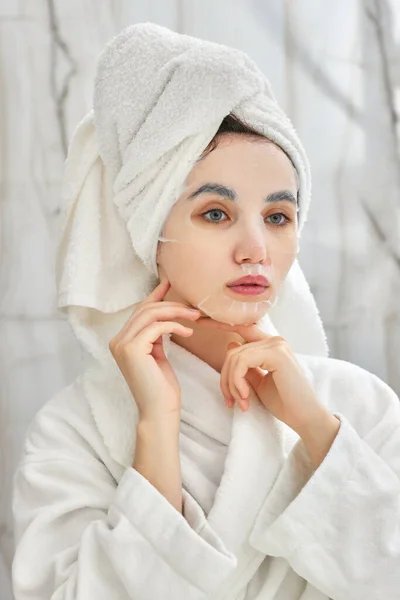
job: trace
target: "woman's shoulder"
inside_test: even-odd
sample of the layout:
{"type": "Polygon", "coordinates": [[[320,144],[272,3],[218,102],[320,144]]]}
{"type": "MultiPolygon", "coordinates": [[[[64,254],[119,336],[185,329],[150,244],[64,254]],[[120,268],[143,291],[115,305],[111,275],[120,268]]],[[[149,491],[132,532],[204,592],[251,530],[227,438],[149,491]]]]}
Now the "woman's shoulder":
{"type": "Polygon", "coordinates": [[[27,429],[21,454],[20,461],[61,460],[67,460],[74,461],[96,459],[107,464],[112,463],[111,459],[98,430],[88,402],[83,389],[80,376],[71,383],[58,391],[38,410],[27,429]]]}
{"type": "Polygon", "coordinates": [[[311,371],[313,377],[317,380],[322,379],[333,383],[342,384],[347,384],[355,379],[359,381],[368,381],[371,379],[376,379],[384,383],[381,379],[366,369],[356,364],[343,359],[296,353],[296,356],[301,364],[311,371]]]}
{"type": "Polygon", "coordinates": [[[321,402],[326,405],[331,412],[339,412],[348,418],[357,428],[361,433],[366,433],[383,419],[391,418],[400,425],[400,400],[395,391],[377,375],[358,365],[342,359],[301,354],[295,354],[300,363],[304,368],[321,402]]]}
{"type": "Polygon", "coordinates": [[[323,383],[335,386],[345,386],[345,387],[357,385],[359,387],[364,385],[373,386],[379,389],[383,389],[394,394],[394,391],[383,380],[373,373],[358,365],[342,359],[304,354],[295,354],[299,361],[309,372],[316,383],[322,385],[323,383]]]}

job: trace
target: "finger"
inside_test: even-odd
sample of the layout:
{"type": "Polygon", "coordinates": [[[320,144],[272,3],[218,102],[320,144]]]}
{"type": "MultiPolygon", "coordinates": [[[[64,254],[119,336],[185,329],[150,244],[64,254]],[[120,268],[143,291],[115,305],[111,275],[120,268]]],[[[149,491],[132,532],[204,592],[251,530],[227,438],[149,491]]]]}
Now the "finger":
{"type": "Polygon", "coordinates": [[[152,354],[155,360],[159,363],[164,362],[162,361],[167,361],[167,357],[166,357],[163,344],[163,340],[162,336],[159,336],[159,337],[155,342],[153,345],[153,349],[152,354]]]}
{"type": "Polygon", "coordinates": [[[250,386],[253,390],[257,390],[259,386],[269,372],[273,371],[275,367],[273,366],[274,356],[272,350],[281,343],[264,342],[262,343],[254,343],[250,346],[243,345],[246,349],[234,360],[234,369],[232,372],[233,384],[243,398],[242,403],[247,408],[249,404],[250,386]]]}
{"type": "MultiPolygon", "coordinates": [[[[244,410],[248,407],[248,398],[250,390],[248,385],[243,376],[238,375],[243,369],[239,370],[238,365],[246,365],[246,351],[244,351],[239,354],[236,354],[232,357],[229,372],[229,387],[234,394],[241,409],[244,410]]],[[[247,372],[247,367],[244,371],[247,372]]]]}
{"type": "MultiPolygon", "coordinates": [[[[239,395],[238,402],[243,410],[247,410],[249,403],[249,398],[251,389],[255,390],[261,382],[265,374],[260,368],[249,368],[244,377],[237,377],[235,373],[235,368],[236,362],[233,361],[233,357],[234,353],[231,352],[231,367],[227,367],[223,372],[223,387],[229,389],[229,395],[233,400],[233,405],[236,400],[234,395],[232,397],[232,387],[236,390],[239,395]],[[233,384],[229,382],[230,373],[232,373],[233,384]],[[227,369],[229,374],[226,376],[227,369]]],[[[239,342],[230,342],[227,347],[227,350],[231,350],[246,345],[239,342]]],[[[265,348],[265,341],[261,342],[254,342],[253,345],[265,348]]]]}
{"type": "Polygon", "coordinates": [[[226,372],[229,366],[230,355],[229,351],[225,358],[220,374],[220,387],[223,395],[227,400],[229,403],[232,398],[232,394],[230,392],[229,387],[227,383],[226,372]]]}
{"type": "Polygon", "coordinates": [[[152,303],[159,303],[164,297],[170,287],[170,283],[167,277],[161,281],[161,282],[150,294],[146,299],[138,303],[135,303],[134,308],[132,313],[125,324],[123,329],[128,326],[133,319],[152,303]]]}
{"type": "Polygon", "coordinates": [[[245,376],[246,380],[251,386],[256,391],[258,387],[266,374],[261,368],[257,367],[255,368],[249,368],[245,376]]]}
{"type": "MultiPolygon", "coordinates": [[[[222,374],[223,382],[223,388],[229,390],[229,398],[232,398],[232,403],[228,403],[228,408],[237,401],[242,410],[247,410],[249,403],[250,387],[245,378],[236,380],[235,373],[236,357],[239,357],[238,353],[231,352],[229,365],[227,365],[222,374]]],[[[234,341],[229,343],[226,350],[230,350],[244,346],[239,342],[234,341]]],[[[259,381],[259,377],[257,377],[257,382],[259,381]]]]}
{"type": "Polygon", "coordinates": [[[162,310],[170,308],[182,309],[180,310],[184,311],[190,311],[190,314],[196,314],[200,317],[202,312],[198,309],[190,305],[186,305],[180,302],[169,302],[161,301],[163,302],[144,303],[142,302],[138,309],[133,313],[128,321],[134,317],[139,315],[152,309],[158,310],[162,310]]]}
{"type": "Polygon", "coordinates": [[[179,318],[183,318],[194,321],[199,317],[199,313],[190,309],[181,308],[180,306],[163,306],[163,304],[158,303],[151,307],[137,313],[128,320],[116,337],[116,341],[119,343],[127,343],[137,335],[140,331],[151,323],[157,321],[164,321],[179,318]]]}
{"type": "Polygon", "coordinates": [[[248,383],[245,378],[245,376],[247,373],[248,369],[246,357],[247,353],[243,352],[239,357],[238,355],[233,363],[231,374],[233,384],[238,391],[240,398],[240,403],[243,405],[247,405],[250,392],[250,388],[248,383]]]}
{"type": "MultiPolygon", "coordinates": [[[[221,389],[227,390],[227,392],[223,392],[225,397],[225,402],[229,409],[230,408],[235,405],[235,398],[231,395],[227,382],[226,377],[225,379],[224,374],[221,378],[221,389]]],[[[234,349],[235,348],[241,346],[240,342],[230,342],[227,346],[227,352],[234,349]]]]}
{"type": "Polygon", "coordinates": [[[143,302],[144,303],[154,302],[154,301],[158,302],[162,300],[170,288],[171,286],[169,279],[166,276],[148,296],[143,302]]]}
{"type": "Polygon", "coordinates": [[[193,329],[184,326],[172,321],[167,321],[163,322],[158,322],[152,323],[139,332],[139,334],[129,342],[129,346],[134,347],[136,352],[148,354],[152,354],[153,346],[162,335],[173,333],[186,337],[190,336],[193,332],[193,329]]]}
{"type": "Polygon", "coordinates": [[[271,341],[278,336],[273,336],[264,332],[256,325],[237,325],[235,327],[237,332],[247,343],[262,341],[271,341]]]}
{"type": "Polygon", "coordinates": [[[134,311],[128,319],[127,324],[140,314],[145,311],[149,310],[151,308],[155,308],[159,309],[160,305],[164,308],[173,307],[179,308],[183,310],[190,310],[195,314],[201,315],[201,311],[198,309],[190,305],[186,305],[181,302],[165,301],[160,302],[142,302],[134,311]]]}
{"type": "MultiPolygon", "coordinates": [[[[185,304],[182,302],[169,301],[163,300],[162,303],[163,306],[175,306],[183,308],[188,308],[193,310],[197,310],[200,314],[201,311],[197,307],[190,304],[185,304]]],[[[154,305],[158,305],[160,303],[156,302],[155,301],[154,305]]]]}
{"type": "Polygon", "coordinates": [[[224,323],[209,318],[207,319],[201,319],[199,322],[202,326],[207,327],[221,329],[232,332],[237,333],[247,342],[259,341],[264,340],[268,340],[277,337],[266,333],[260,329],[257,325],[238,325],[240,324],[231,325],[224,323]]]}
{"type": "Polygon", "coordinates": [[[224,386],[228,389],[228,393],[234,404],[235,402],[239,403],[240,397],[237,390],[232,384],[231,379],[231,375],[233,355],[231,354],[225,368],[223,376],[224,378],[224,386]]]}
{"type": "Polygon", "coordinates": [[[242,353],[241,355],[237,357],[234,363],[234,367],[232,371],[232,380],[240,395],[242,401],[248,398],[250,391],[249,385],[245,379],[245,375],[247,374],[248,368],[246,360],[246,353],[242,353]]]}
{"type": "Polygon", "coordinates": [[[233,374],[235,370],[235,365],[238,359],[241,354],[242,349],[242,345],[240,343],[236,350],[232,349],[229,354],[229,356],[222,374],[223,379],[223,383],[224,389],[229,389],[229,395],[233,400],[234,402],[238,402],[240,406],[242,400],[241,393],[240,389],[235,385],[233,378],[233,374]]]}
{"type": "Polygon", "coordinates": [[[227,352],[224,363],[221,370],[220,377],[220,384],[221,390],[227,401],[228,408],[234,405],[235,399],[231,393],[229,387],[229,379],[227,374],[229,369],[229,362],[230,358],[234,353],[236,348],[242,345],[238,342],[230,342],[227,346],[227,352]]]}

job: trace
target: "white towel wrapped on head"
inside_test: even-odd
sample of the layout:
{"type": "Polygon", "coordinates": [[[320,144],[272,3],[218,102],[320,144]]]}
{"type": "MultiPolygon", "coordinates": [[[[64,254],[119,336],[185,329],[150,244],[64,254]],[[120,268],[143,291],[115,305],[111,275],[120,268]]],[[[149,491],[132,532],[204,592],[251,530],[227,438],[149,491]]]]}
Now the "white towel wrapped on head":
{"type": "MultiPolygon", "coordinates": [[[[156,261],[157,244],[165,220],[193,166],[216,133],[224,117],[232,113],[280,146],[290,158],[297,172],[299,183],[299,235],[306,220],[310,199],[310,169],[304,149],[290,121],[278,105],[267,80],[257,66],[244,52],[222,45],[180,34],[150,22],[129,26],[108,43],[99,58],[95,81],[93,108],[79,124],[72,138],[65,167],[64,198],[66,203],[64,227],[57,256],[58,307],[67,311],[75,333],[85,349],[98,360],[108,361],[111,357],[107,344],[128,319],[134,304],[143,300],[159,282],[156,261]]],[[[259,325],[272,333],[284,335],[296,352],[328,356],[328,345],[315,301],[300,267],[296,259],[283,284],[278,302],[262,320],[259,325]]]]}

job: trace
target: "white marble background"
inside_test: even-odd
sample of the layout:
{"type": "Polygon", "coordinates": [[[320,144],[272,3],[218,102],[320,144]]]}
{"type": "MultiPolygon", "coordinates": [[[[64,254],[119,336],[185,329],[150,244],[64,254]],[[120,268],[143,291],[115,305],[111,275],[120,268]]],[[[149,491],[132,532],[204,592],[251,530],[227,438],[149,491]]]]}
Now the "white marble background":
{"type": "Polygon", "coordinates": [[[399,130],[400,84],[400,4],[397,0],[338,0],[329,3],[316,0],[81,0],[0,0],[0,179],[1,183],[0,228],[1,269],[0,274],[0,488],[0,600],[11,600],[10,571],[13,553],[10,507],[11,482],[27,426],[35,413],[55,392],[72,381],[81,369],[80,349],[63,315],[57,312],[53,264],[60,209],[60,185],[68,141],[76,125],[91,106],[95,61],[104,44],[124,27],[135,22],[153,21],[179,31],[241,48],[256,60],[271,82],[279,101],[292,119],[308,152],[313,172],[313,204],[301,242],[300,261],[314,293],[329,337],[331,356],[354,362],[378,375],[400,394],[400,184],[399,130]]]}

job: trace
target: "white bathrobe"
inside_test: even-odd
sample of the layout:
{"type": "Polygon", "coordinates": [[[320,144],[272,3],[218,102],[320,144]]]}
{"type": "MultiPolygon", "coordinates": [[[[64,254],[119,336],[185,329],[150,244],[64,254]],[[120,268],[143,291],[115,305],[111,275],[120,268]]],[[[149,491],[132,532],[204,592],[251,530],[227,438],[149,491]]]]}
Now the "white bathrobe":
{"type": "Polygon", "coordinates": [[[15,600],[328,600],[396,600],[400,598],[400,403],[394,391],[376,376],[344,360],[296,354],[320,401],[341,420],[341,427],[327,455],[317,470],[313,469],[302,441],[292,430],[271,415],[260,403],[251,403],[248,412],[227,408],[219,386],[220,374],[197,357],[171,342],[169,356],[182,388],[182,412],[180,442],[184,510],[182,516],[157,489],[133,468],[135,431],[129,426],[131,414],[101,401],[100,395],[96,404],[88,402],[81,376],[43,406],[30,426],[14,482],[13,508],[16,548],[12,570],[15,600]]]}

